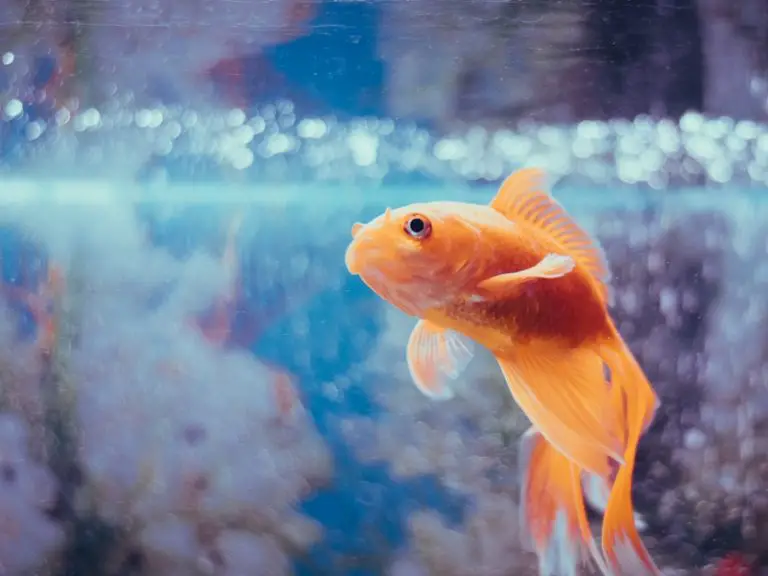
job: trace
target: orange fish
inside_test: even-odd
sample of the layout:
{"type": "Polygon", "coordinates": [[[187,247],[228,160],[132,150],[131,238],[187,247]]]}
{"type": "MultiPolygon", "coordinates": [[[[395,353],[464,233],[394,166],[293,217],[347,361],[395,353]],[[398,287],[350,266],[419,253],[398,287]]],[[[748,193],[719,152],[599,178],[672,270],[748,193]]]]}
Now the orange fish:
{"type": "Polygon", "coordinates": [[[448,201],[414,204],[386,212],[367,224],[356,223],[352,229],[353,239],[345,254],[346,266],[382,298],[418,320],[407,344],[406,358],[415,385],[430,398],[445,399],[452,397],[451,380],[459,377],[473,356],[473,343],[479,343],[494,353],[513,397],[532,422],[536,432],[524,439],[527,510],[530,534],[538,541],[539,555],[566,544],[577,550],[590,551],[580,479],[584,471],[611,487],[603,520],[602,545],[606,573],[619,575],[660,574],[637,532],[631,495],[632,477],[638,441],[654,417],[659,399],[607,313],[608,269],[601,249],[546,191],[543,171],[525,168],[508,177],[489,206],[448,201]],[[564,520],[571,529],[563,534],[564,520]]]}

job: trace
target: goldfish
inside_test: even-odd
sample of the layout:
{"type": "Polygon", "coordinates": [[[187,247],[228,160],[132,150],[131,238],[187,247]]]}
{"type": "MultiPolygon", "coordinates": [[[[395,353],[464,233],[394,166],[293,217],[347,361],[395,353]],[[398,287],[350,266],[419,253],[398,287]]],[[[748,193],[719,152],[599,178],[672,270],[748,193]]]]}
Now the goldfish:
{"type": "Polygon", "coordinates": [[[453,398],[452,382],[460,377],[475,354],[475,345],[486,347],[496,359],[513,398],[530,420],[533,428],[522,438],[522,530],[535,544],[542,572],[574,573],[573,560],[592,557],[605,575],[661,575],[638,533],[631,492],[638,442],[653,420],[660,400],[608,313],[610,271],[601,248],[547,191],[545,172],[527,167],[508,176],[489,205],[445,201],[417,203],[386,211],[366,224],[355,222],[345,256],[346,267],[382,299],[418,320],[404,348],[412,381],[423,394],[438,401],[453,398]],[[593,541],[585,511],[584,482],[603,486],[608,493],[602,524],[601,551],[593,541]]]}

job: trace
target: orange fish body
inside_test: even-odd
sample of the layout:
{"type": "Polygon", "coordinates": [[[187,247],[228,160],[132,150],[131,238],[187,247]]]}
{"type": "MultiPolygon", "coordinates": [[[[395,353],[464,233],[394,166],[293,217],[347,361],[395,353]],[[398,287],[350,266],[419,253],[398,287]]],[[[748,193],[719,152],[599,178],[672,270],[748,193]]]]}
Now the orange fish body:
{"type": "MultiPolygon", "coordinates": [[[[560,343],[564,346],[576,347],[597,335],[608,336],[610,331],[596,284],[584,269],[574,268],[572,272],[559,278],[549,279],[532,278],[526,282],[510,286],[511,292],[503,299],[480,299],[480,294],[462,297],[428,312],[425,318],[443,326],[472,336],[476,341],[485,343],[495,352],[503,354],[510,348],[518,348],[521,343],[544,341],[560,343]]],[[[520,227],[519,232],[495,231],[488,234],[486,243],[493,247],[493,258],[488,261],[483,271],[490,278],[500,276],[511,270],[528,270],[558,247],[543,236],[535,227],[520,227]]]]}
{"type": "Polygon", "coordinates": [[[458,377],[472,358],[475,341],[490,350],[497,359],[511,393],[534,426],[523,440],[524,454],[523,526],[533,539],[545,573],[559,566],[551,557],[593,557],[606,575],[660,574],[637,534],[631,496],[632,474],[638,440],[652,420],[659,401],[607,312],[608,269],[601,250],[545,190],[543,172],[528,168],[509,176],[489,206],[451,202],[415,204],[387,212],[365,225],[356,223],[346,257],[347,267],[385,300],[419,319],[407,343],[407,362],[416,387],[435,400],[452,397],[450,381],[458,377]],[[602,532],[603,558],[594,547],[585,514],[581,480],[586,471],[612,489],[606,505],[602,532]],[[615,465],[620,469],[611,483],[615,465]]]}

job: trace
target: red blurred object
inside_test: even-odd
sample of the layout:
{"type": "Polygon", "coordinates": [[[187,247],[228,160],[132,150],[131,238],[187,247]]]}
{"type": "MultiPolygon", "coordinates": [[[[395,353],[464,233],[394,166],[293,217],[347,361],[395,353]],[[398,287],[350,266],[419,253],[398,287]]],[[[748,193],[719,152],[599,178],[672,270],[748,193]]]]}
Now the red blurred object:
{"type": "Polygon", "coordinates": [[[73,88],[71,84],[76,77],[78,60],[77,54],[73,46],[69,44],[65,44],[60,47],[59,57],[56,68],[48,81],[43,88],[43,92],[49,96],[54,107],[57,110],[63,108],[73,96],[72,91],[73,88]]]}
{"type": "Polygon", "coordinates": [[[231,106],[242,108],[246,108],[248,104],[248,100],[247,91],[245,87],[244,72],[244,61],[242,57],[233,57],[220,60],[206,72],[208,76],[219,83],[222,87],[223,96],[231,106]]]}
{"type": "Polygon", "coordinates": [[[317,0],[294,0],[291,5],[288,11],[288,19],[280,37],[280,43],[287,43],[311,33],[309,22],[316,17],[318,4],[317,0]]]}
{"type": "Polygon", "coordinates": [[[742,554],[736,552],[732,552],[723,557],[717,565],[715,572],[715,576],[749,576],[753,574],[752,566],[742,554]]]}
{"type": "MultiPolygon", "coordinates": [[[[249,105],[249,90],[246,72],[245,59],[251,56],[263,54],[259,52],[247,56],[242,54],[242,48],[235,43],[232,47],[232,53],[237,55],[219,60],[216,64],[204,71],[204,75],[212,79],[221,85],[224,99],[230,106],[245,108],[249,105]]],[[[316,17],[318,4],[317,0],[288,0],[290,4],[286,14],[287,18],[284,23],[276,43],[277,45],[288,44],[311,33],[310,22],[316,17]]],[[[264,67],[262,81],[272,84],[285,82],[280,74],[271,68],[265,61],[260,68],[264,67]]]]}
{"type": "Polygon", "coordinates": [[[26,307],[35,322],[37,334],[37,344],[41,354],[50,355],[55,345],[58,332],[58,319],[54,310],[54,306],[56,299],[61,297],[65,288],[64,276],[60,268],[51,262],[48,266],[46,278],[39,283],[36,288],[28,288],[7,284],[0,282],[0,292],[6,298],[16,301],[26,307]]]}

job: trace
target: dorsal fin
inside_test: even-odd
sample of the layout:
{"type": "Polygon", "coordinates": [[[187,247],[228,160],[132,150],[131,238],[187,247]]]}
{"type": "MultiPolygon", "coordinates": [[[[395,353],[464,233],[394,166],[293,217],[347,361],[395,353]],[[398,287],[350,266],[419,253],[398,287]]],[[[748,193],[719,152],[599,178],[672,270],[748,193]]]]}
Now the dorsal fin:
{"type": "Polygon", "coordinates": [[[524,168],[510,175],[502,184],[497,194],[491,202],[490,206],[511,220],[524,221],[537,227],[548,234],[559,243],[568,255],[584,268],[598,281],[603,300],[607,302],[608,290],[609,270],[602,250],[594,240],[583,230],[576,223],[546,190],[546,177],[544,171],[534,168],[524,168]]]}

